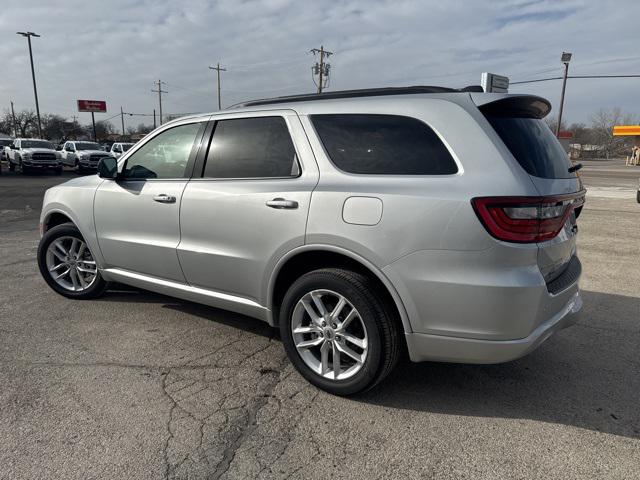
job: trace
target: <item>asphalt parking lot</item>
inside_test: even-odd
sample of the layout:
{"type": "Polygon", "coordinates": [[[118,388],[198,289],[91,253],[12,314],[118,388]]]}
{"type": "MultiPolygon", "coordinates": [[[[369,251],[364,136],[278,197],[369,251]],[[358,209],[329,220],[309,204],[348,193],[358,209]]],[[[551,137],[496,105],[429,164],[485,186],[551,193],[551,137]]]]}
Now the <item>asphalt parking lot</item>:
{"type": "Polygon", "coordinates": [[[364,395],[348,399],[329,396],[306,383],[292,368],[274,331],[258,320],[141,291],[122,289],[95,301],[74,302],[54,294],[41,279],[35,262],[38,217],[44,189],[75,175],[20,177],[3,171],[0,186],[0,478],[194,478],[440,478],[499,479],[640,478],[640,204],[636,203],[634,190],[640,170],[617,161],[587,161],[581,175],[589,190],[580,225],[579,250],[583,264],[584,315],[577,325],[554,336],[531,355],[511,363],[487,366],[403,362],[388,381],[364,395]]]}

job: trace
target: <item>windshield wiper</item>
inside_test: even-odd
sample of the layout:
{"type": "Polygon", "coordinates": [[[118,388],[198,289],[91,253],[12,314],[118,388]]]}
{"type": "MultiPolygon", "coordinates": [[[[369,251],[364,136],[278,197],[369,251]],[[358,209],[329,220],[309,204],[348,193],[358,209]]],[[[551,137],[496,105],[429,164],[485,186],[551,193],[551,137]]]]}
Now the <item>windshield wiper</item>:
{"type": "Polygon", "coordinates": [[[577,163],[569,168],[568,171],[569,173],[573,173],[578,171],[579,170],[583,167],[582,163],[577,163]]]}

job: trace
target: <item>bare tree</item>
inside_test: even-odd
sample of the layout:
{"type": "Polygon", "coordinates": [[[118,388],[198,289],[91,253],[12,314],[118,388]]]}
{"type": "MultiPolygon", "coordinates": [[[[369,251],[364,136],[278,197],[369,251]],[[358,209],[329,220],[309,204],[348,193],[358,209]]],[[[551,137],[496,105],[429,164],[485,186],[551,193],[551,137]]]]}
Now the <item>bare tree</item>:
{"type": "Polygon", "coordinates": [[[613,127],[616,125],[625,125],[637,123],[637,118],[633,115],[624,113],[618,106],[609,110],[605,109],[601,109],[592,115],[591,120],[591,131],[594,144],[602,145],[604,153],[607,159],[612,155],[623,155],[625,150],[630,150],[631,146],[630,137],[613,137],[613,127]]]}
{"type": "Polygon", "coordinates": [[[24,110],[15,113],[15,132],[14,129],[13,118],[10,112],[6,111],[5,113],[0,121],[0,131],[8,134],[10,133],[18,137],[29,137],[37,135],[37,118],[35,113],[31,110],[24,110]]]}

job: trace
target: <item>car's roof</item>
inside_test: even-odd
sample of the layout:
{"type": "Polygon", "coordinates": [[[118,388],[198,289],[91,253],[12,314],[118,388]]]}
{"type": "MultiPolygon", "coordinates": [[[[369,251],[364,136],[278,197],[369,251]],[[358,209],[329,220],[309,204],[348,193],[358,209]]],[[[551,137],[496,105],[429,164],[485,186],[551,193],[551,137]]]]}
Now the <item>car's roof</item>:
{"type": "Polygon", "coordinates": [[[413,87],[395,87],[327,92],[320,94],[304,94],[249,101],[231,106],[221,111],[188,115],[166,123],[164,126],[186,120],[206,118],[213,116],[234,113],[257,112],[275,110],[292,110],[300,114],[326,113],[335,110],[359,109],[364,106],[369,107],[387,105],[391,102],[425,99],[439,99],[451,101],[455,103],[464,102],[463,98],[470,99],[477,107],[510,97],[532,97],[525,94],[491,93],[485,93],[481,87],[475,86],[458,89],[430,86],[415,86],[413,87]]]}

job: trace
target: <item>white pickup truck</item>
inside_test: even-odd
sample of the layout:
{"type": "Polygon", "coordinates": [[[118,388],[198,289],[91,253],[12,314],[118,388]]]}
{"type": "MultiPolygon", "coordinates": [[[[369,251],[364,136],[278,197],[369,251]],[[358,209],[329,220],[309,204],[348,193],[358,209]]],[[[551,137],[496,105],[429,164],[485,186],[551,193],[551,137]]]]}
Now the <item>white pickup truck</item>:
{"type": "Polygon", "coordinates": [[[62,160],[60,153],[56,151],[54,145],[50,142],[46,140],[38,139],[16,138],[11,145],[6,151],[7,159],[9,163],[9,169],[12,171],[16,170],[25,174],[35,170],[53,169],[56,174],[61,175],[63,168],[62,160]]]}
{"type": "Polygon", "coordinates": [[[127,151],[135,144],[132,143],[114,143],[111,147],[111,148],[110,152],[113,157],[118,158],[127,151]]]}
{"type": "Polygon", "coordinates": [[[104,151],[98,143],[86,141],[67,141],[62,148],[61,153],[64,164],[75,168],[78,173],[83,173],[87,171],[96,171],[100,159],[111,155],[104,151]]]}

